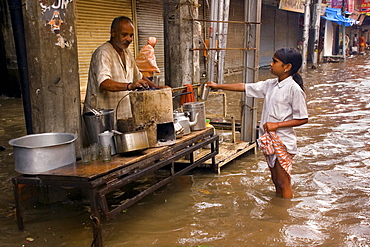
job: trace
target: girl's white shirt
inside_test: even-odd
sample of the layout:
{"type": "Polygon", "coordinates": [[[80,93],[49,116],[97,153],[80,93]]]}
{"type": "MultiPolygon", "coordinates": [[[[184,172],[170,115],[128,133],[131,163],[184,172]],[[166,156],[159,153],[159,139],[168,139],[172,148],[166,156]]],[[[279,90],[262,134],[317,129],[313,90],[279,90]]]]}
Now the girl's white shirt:
{"type": "MultiPolygon", "coordinates": [[[[308,118],[308,113],[306,103],[306,95],[299,85],[293,80],[292,76],[290,76],[279,83],[278,78],[261,81],[254,83],[246,83],[245,87],[246,97],[264,98],[264,101],[259,130],[260,137],[264,134],[263,125],[267,122],[279,122],[288,121],[294,119],[304,119],[308,118]]],[[[293,127],[281,127],[276,130],[276,133],[287,148],[287,151],[291,154],[296,154],[297,152],[296,134],[293,127]]]]}

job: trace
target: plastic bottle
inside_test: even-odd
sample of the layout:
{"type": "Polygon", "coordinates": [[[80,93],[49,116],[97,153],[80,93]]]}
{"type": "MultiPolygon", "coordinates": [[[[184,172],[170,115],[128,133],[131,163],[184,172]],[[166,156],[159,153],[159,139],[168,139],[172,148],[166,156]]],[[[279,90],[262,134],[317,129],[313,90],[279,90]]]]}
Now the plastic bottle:
{"type": "Polygon", "coordinates": [[[210,124],[210,119],[206,119],[206,127],[212,127],[214,131],[214,126],[210,124]]]}
{"type": "MultiPolygon", "coordinates": [[[[213,133],[215,130],[214,126],[210,124],[210,119],[206,119],[206,129],[208,127],[212,127],[213,129],[213,133]]],[[[210,149],[211,148],[211,144],[209,144],[205,146],[205,148],[210,149]]]]}

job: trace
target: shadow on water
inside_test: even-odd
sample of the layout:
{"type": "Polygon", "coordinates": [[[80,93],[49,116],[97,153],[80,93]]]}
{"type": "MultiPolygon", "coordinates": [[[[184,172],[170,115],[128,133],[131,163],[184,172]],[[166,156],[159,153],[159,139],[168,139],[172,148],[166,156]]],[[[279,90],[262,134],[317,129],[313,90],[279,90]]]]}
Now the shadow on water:
{"type": "MultiPolygon", "coordinates": [[[[244,155],[224,166],[219,175],[212,174],[209,170],[197,170],[179,178],[164,188],[145,198],[112,220],[102,222],[104,245],[109,246],[364,246],[370,245],[370,150],[369,146],[370,100],[370,59],[366,56],[356,56],[347,59],[345,63],[322,64],[317,70],[311,70],[303,74],[310,118],[309,123],[296,129],[298,136],[299,154],[295,157],[292,179],[295,198],[290,201],[275,197],[274,189],[266,163],[260,152],[255,155],[244,155]]],[[[1,109],[0,145],[7,149],[0,152],[1,199],[0,204],[1,229],[0,246],[89,246],[92,238],[88,209],[83,202],[71,201],[49,205],[37,204],[25,212],[25,231],[19,232],[15,221],[11,177],[18,175],[14,170],[11,147],[7,144],[8,140],[25,134],[21,101],[16,99],[0,99],[1,109]],[[31,238],[32,242],[27,243],[27,238],[31,238]]],[[[230,113],[238,115],[240,95],[228,93],[228,105],[230,113]]],[[[262,70],[259,78],[264,79],[271,77],[266,70],[262,70]]],[[[238,79],[229,77],[230,81],[238,79]]]]}

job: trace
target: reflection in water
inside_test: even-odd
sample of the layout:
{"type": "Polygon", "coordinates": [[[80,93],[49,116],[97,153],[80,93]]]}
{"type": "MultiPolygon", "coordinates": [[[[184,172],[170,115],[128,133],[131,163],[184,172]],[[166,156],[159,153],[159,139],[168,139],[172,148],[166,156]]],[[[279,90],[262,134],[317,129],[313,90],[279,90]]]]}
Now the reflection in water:
{"type": "MultiPolygon", "coordinates": [[[[103,240],[106,246],[197,246],[201,245],[218,246],[370,246],[370,150],[369,146],[370,100],[370,60],[366,55],[349,58],[345,63],[323,64],[316,70],[303,74],[310,117],[309,123],[296,129],[298,136],[299,154],[295,157],[292,179],[295,198],[290,201],[276,197],[268,168],[261,153],[242,156],[223,167],[220,175],[214,175],[208,170],[197,170],[176,180],[168,186],[145,198],[112,220],[103,221],[103,240]]],[[[1,108],[0,145],[5,146],[7,150],[0,152],[1,197],[0,203],[1,229],[0,240],[2,246],[20,246],[26,243],[26,237],[34,238],[34,246],[88,246],[91,242],[91,225],[84,203],[71,201],[62,204],[40,205],[27,211],[25,217],[26,232],[18,232],[13,211],[14,205],[10,178],[16,175],[12,159],[11,148],[6,144],[9,139],[21,136],[25,134],[20,100],[0,100],[1,108]]],[[[240,94],[230,93],[228,97],[228,108],[230,113],[239,116],[239,104],[240,94]]],[[[270,78],[268,71],[261,71],[261,79],[270,78]]]]}

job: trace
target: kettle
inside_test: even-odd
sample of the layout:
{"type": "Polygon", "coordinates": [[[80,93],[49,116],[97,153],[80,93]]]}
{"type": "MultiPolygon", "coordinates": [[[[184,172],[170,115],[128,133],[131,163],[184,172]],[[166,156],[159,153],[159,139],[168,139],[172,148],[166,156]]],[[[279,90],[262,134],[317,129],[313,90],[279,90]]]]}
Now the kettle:
{"type": "Polygon", "coordinates": [[[180,124],[183,127],[184,131],[184,135],[190,134],[191,132],[191,127],[195,126],[197,124],[198,114],[198,113],[196,114],[195,119],[193,122],[190,121],[189,114],[188,112],[182,113],[184,112],[174,112],[173,114],[174,122],[176,122],[180,124]]]}

